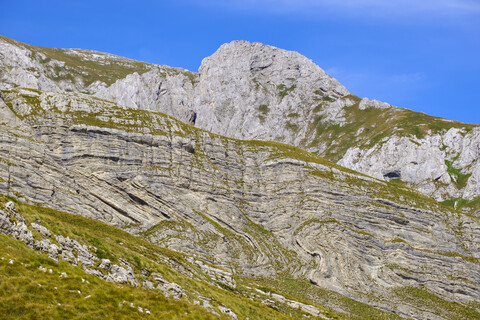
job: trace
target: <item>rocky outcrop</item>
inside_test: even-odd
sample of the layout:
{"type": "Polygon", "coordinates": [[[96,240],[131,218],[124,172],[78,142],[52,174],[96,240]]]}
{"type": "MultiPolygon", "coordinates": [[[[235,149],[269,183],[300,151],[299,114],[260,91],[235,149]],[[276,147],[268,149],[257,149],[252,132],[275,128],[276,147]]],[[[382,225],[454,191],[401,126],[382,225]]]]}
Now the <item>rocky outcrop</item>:
{"type": "Polygon", "coordinates": [[[0,210],[0,233],[13,236],[14,238],[22,241],[29,246],[37,250],[47,253],[50,258],[56,261],[60,259],[69,262],[73,264],[82,266],[87,273],[97,276],[105,280],[121,284],[129,284],[133,286],[137,285],[132,269],[126,262],[122,262],[125,267],[110,263],[110,261],[104,259],[98,264],[99,259],[92,252],[97,252],[98,249],[94,247],[88,247],[79,243],[78,241],[58,235],[54,235],[46,228],[36,223],[32,223],[31,227],[40,233],[42,237],[35,239],[24,218],[17,213],[15,206],[13,202],[8,202],[5,207],[5,210],[0,210]],[[96,267],[110,272],[106,275],[97,269],[91,269],[96,267]]]}
{"type": "Polygon", "coordinates": [[[312,316],[316,317],[325,318],[320,312],[320,311],[317,307],[310,305],[304,304],[294,300],[288,299],[282,295],[270,292],[265,292],[259,289],[256,289],[257,294],[254,295],[258,298],[262,298],[263,299],[262,303],[270,306],[275,308],[279,306],[276,304],[285,304],[294,309],[300,309],[312,316]],[[265,297],[269,297],[266,300],[265,297]]]}
{"type": "Polygon", "coordinates": [[[0,233],[5,234],[12,235],[16,239],[20,240],[30,246],[33,246],[34,240],[32,233],[28,228],[25,223],[25,219],[17,214],[14,203],[9,201],[5,206],[5,210],[0,210],[0,233]]]}
{"type": "Polygon", "coordinates": [[[166,113],[186,122],[191,122],[196,123],[191,111],[191,99],[198,76],[185,70],[163,67],[158,67],[141,75],[137,73],[128,75],[126,78],[118,80],[109,87],[103,87],[97,90],[92,90],[91,93],[96,96],[123,105],[136,108],[166,113]]]}
{"type": "Polygon", "coordinates": [[[342,165],[380,179],[383,177],[388,179],[397,178],[412,184],[414,188],[441,201],[451,198],[463,198],[471,200],[478,196],[480,189],[476,182],[479,181],[479,171],[480,165],[479,160],[480,128],[475,128],[470,131],[452,128],[442,134],[433,134],[420,139],[408,137],[393,136],[387,139],[382,143],[367,149],[356,147],[350,148],[338,163],[342,165]]]}
{"type": "MultiPolygon", "coordinates": [[[[164,247],[191,254],[203,269],[223,285],[235,286],[229,274],[275,279],[284,274],[307,279],[316,285],[408,317],[443,318],[423,314],[421,305],[403,300],[401,290],[420,287],[441,299],[466,304],[480,300],[479,244],[480,230],[478,218],[452,211],[407,188],[355,173],[300,149],[276,143],[230,139],[194,128],[162,114],[123,107],[82,94],[39,93],[26,99],[22,93],[10,91],[5,96],[8,110],[25,110],[16,120],[0,126],[0,193],[17,196],[22,201],[33,202],[103,221],[126,229],[164,247]]],[[[77,251],[85,253],[74,257],[79,265],[83,259],[108,269],[108,262],[92,259],[81,245],[77,251]]],[[[117,278],[128,281],[128,266],[117,265],[124,269],[117,278]]],[[[177,287],[162,285],[163,290],[178,296],[177,287]]],[[[39,248],[49,248],[53,241],[39,242],[39,248]]],[[[154,288],[161,284],[150,280],[154,288]]],[[[65,252],[59,240],[57,246],[65,252]]]]}
{"type": "Polygon", "coordinates": [[[315,104],[315,99],[319,96],[315,91],[334,97],[349,95],[348,91],[334,79],[327,74],[310,60],[296,52],[283,50],[258,43],[252,43],[245,41],[236,41],[223,45],[211,56],[203,60],[199,70],[199,81],[195,88],[195,96],[193,104],[198,115],[196,126],[212,132],[231,137],[243,139],[257,139],[276,140],[291,144],[298,145],[301,139],[305,137],[305,130],[300,129],[294,134],[284,125],[288,114],[299,113],[299,117],[304,117],[315,104]]]}

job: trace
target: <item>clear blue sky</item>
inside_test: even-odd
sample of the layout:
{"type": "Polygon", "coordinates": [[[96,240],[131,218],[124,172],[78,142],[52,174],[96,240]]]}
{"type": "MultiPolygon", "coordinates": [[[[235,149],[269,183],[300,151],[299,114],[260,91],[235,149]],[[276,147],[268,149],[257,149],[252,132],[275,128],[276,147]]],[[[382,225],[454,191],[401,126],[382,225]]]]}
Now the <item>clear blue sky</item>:
{"type": "Polygon", "coordinates": [[[354,94],[384,101],[394,105],[428,113],[432,115],[473,123],[480,123],[480,0],[230,0],[124,1],[120,0],[48,1],[0,0],[0,34],[35,45],[55,47],[93,49],[154,63],[182,67],[196,72],[202,59],[215,51],[222,43],[240,39],[259,42],[302,53],[340,81],[354,94]]]}

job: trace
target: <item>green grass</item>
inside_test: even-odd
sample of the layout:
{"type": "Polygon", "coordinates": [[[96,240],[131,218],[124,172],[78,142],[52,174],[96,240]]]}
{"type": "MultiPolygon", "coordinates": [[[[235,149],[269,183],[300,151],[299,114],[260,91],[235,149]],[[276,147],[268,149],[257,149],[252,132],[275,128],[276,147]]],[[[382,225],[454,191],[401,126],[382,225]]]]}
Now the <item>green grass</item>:
{"type": "Polygon", "coordinates": [[[268,106],[264,104],[263,104],[259,106],[258,109],[263,115],[264,115],[268,114],[270,110],[268,106]]]}
{"type": "Polygon", "coordinates": [[[314,297],[326,305],[331,305],[344,311],[345,313],[339,314],[331,311],[326,313],[328,315],[333,319],[340,319],[338,318],[348,319],[402,319],[398,316],[346,297],[334,292],[326,290],[317,286],[312,286],[308,280],[295,279],[288,275],[284,275],[273,281],[266,280],[265,284],[267,287],[275,286],[279,292],[288,297],[289,296],[314,297]]]}
{"type": "Polygon", "coordinates": [[[299,126],[296,124],[292,123],[289,121],[287,121],[285,125],[286,128],[291,131],[296,133],[297,132],[299,131],[299,126]]]}
{"type": "Polygon", "coordinates": [[[328,102],[332,102],[336,101],[335,99],[329,96],[325,96],[324,95],[323,100],[328,102]]]}
{"type": "Polygon", "coordinates": [[[319,112],[323,109],[323,105],[322,104],[318,104],[320,105],[315,106],[313,110],[314,113],[318,113],[319,112]]]}
{"type": "Polygon", "coordinates": [[[277,93],[279,97],[283,99],[283,98],[289,94],[289,92],[293,91],[296,87],[295,85],[291,85],[290,87],[286,87],[286,85],[284,84],[279,84],[281,85],[277,85],[277,93]]]}
{"type": "Polygon", "coordinates": [[[468,212],[472,213],[480,209],[480,197],[476,197],[475,199],[469,200],[461,198],[456,198],[448,199],[444,201],[441,202],[442,205],[456,209],[462,209],[462,211],[468,212]]]}
{"type": "Polygon", "coordinates": [[[186,301],[181,301],[165,298],[159,290],[150,290],[117,285],[86,274],[80,267],[76,267],[66,262],[55,262],[44,255],[31,249],[19,241],[0,234],[0,257],[4,258],[0,263],[0,313],[2,319],[144,319],[147,314],[139,312],[138,307],[149,310],[153,319],[214,319],[218,317],[208,313],[202,308],[191,304],[186,301]],[[40,271],[39,266],[51,269],[52,273],[40,271]],[[67,278],[59,277],[61,272],[67,273],[67,278]],[[11,258],[14,264],[8,263],[11,258]],[[134,307],[130,307],[130,303],[134,303],[134,307]]]}
{"type": "Polygon", "coordinates": [[[467,319],[480,319],[480,312],[475,309],[480,309],[480,302],[472,303],[471,306],[466,306],[456,302],[452,302],[441,298],[430,292],[426,288],[419,286],[421,287],[407,287],[394,289],[394,293],[401,297],[406,303],[414,303],[423,307],[423,309],[438,315],[442,315],[449,319],[456,319],[460,320],[467,319]]]}
{"type": "Polygon", "coordinates": [[[464,206],[468,203],[468,200],[461,198],[453,198],[441,202],[443,205],[457,209],[458,209],[464,206]]]}

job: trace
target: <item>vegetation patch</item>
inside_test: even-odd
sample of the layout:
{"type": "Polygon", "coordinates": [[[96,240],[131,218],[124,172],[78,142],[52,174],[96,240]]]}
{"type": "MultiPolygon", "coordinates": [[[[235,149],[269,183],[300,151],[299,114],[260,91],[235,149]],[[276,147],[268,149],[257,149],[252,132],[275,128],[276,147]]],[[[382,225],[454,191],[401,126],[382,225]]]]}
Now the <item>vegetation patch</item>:
{"type": "Polygon", "coordinates": [[[451,207],[455,209],[459,209],[464,206],[468,204],[469,202],[468,200],[461,198],[453,198],[440,202],[440,203],[446,206],[447,206],[451,207]]]}
{"type": "Polygon", "coordinates": [[[333,98],[327,95],[328,96],[324,96],[323,99],[323,100],[329,102],[333,102],[337,100],[333,98]]]}
{"type": "Polygon", "coordinates": [[[277,93],[279,97],[283,99],[283,98],[289,94],[289,92],[293,91],[296,87],[295,85],[291,85],[290,87],[286,87],[286,85],[284,84],[279,84],[281,85],[277,85],[277,93]]]}
{"type": "Polygon", "coordinates": [[[326,306],[323,311],[325,315],[334,319],[380,319],[391,320],[402,319],[398,315],[392,314],[346,297],[332,291],[329,291],[313,284],[306,279],[302,278],[296,279],[287,274],[285,274],[272,281],[273,280],[265,280],[265,287],[273,287],[287,296],[306,297],[311,297],[323,303],[321,304],[326,306]],[[343,310],[346,313],[338,314],[329,309],[328,306],[343,310]]]}
{"type": "Polygon", "coordinates": [[[314,107],[313,112],[316,113],[320,112],[323,108],[323,105],[322,104],[318,104],[318,105],[314,107]]]}
{"type": "Polygon", "coordinates": [[[437,315],[441,315],[449,319],[480,319],[480,313],[476,308],[480,307],[480,303],[475,303],[471,306],[466,306],[459,303],[446,300],[428,291],[425,287],[420,286],[418,287],[406,287],[394,289],[393,292],[397,295],[402,298],[403,302],[414,303],[417,305],[423,306],[424,309],[437,315]]]}
{"type": "Polygon", "coordinates": [[[455,183],[455,184],[458,189],[462,189],[466,186],[467,182],[471,175],[471,173],[467,174],[462,174],[461,169],[455,168],[454,169],[453,165],[452,161],[446,160],[445,159],[445,163],[447,167],[447,171],[451,178],[455,183]]]}
{"type": "Polygon", "coordinates": [[[296,133],[297,131],[298,133],[299,129],[298,125],[293,123],[289,121],[287,121],[285,125],[286,128],[291,131],[296,133]]]}
{"type": "Polygon", "coordinates": [[[165,298],[160,290],[150,290],[111,283],[87,274],[80,268],[63,261],[55,262],[44,255],[31,249],[21,242],[0,234],[0,256],[4,259],[0,260],[0,311],[2,319],[145,319],[147,309],[152,318],[177,319],[214,319],[218,317],[208,313],[201,307],[192,305],[186,301],[181,301],[165,298]],[[40,267],[53,271],[43,272],[40,267]],[[60,273],[65,273],[67,277],[60,277],[60,273]]]}
{"type": "Polygon", "coordinates": [[[262,113],[264,115],[268,114],[270,110],[268,106],[268,105],[263,104],[258,107],[258,111],[262,113]]]}

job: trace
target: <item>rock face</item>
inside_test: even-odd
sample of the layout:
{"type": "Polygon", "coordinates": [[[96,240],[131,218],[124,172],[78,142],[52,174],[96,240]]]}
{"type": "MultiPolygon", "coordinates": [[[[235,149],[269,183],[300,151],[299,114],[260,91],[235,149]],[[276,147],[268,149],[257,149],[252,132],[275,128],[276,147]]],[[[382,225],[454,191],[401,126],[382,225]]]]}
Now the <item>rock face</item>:
{"type": "Polygon", "coordinates": [[[347,95],[348,91],[334,79],[329,76],[310,60],[295,52],[283,50],[257,43],[251,43],[244,41],[236,41],[223,45],[211,56],[203,60],[199,70],[199,81],[195,89],[194,105],[198,115],[197,126],[206,130],[231,137],[243,139],[258,139],[275,140],[298,145],[302,137],[302,129],[295,138],[283,124],[288,114],[301,111],[305,108],[305,103],[312,107],[315,95],[313,91],[318,90],[323,93],[341,96],[347,95]]]}
{"type": "Polygon", "coordinates": [[[407,137],[393,136],[380,145],[376,145],[369,149],[364,149],[356,147],[350,148],[338,163],[342,165],[378,178],[398,178],[409,182],[418,190],[426,194],[431,195],[441,201],[452,197],[457,198],[473,199],[478,197],[480,190],[477,182],[480,181],[479,170],[479,164],[480,128],[475,128],[467,133],[463,129],[451,128],[443,134],[433,134],[422,139],[414,139],[407,137]]]}
{"type": "Polygon", "coordinates": [[[103,87],[92,92],[97,97],[116,102],[121,105],[148,110],[163,112],[185,121],[195,123],[194,119],[190,110],[191,104],[190,98],[193,93],[193,87],[196,82],[197,76],[186,71],[178,71],[182,69],[164,68],[154,68],[154,69],[141,75],[137,73],[131,74],[125,78],[117,81],[109,87],[103,87]]]}
{"type": "MultiPolygon", "coordinates": [[[[419,318],[448,318],[455,314],[447,310],[435,314],[425,310],[421,301],[404,300],[411,287],[438,298],[463,304],[474,303],[480,299],[480,276],[479,251],[480,225],[477,217],[450,210],[407,188],[356,173],[300,149],[272,142],[234,140],[194,128],[163,114],[124,107],[80,93],[56,93],[22,89],[4,91],[0,106],[9,121],[0,125],[0,193],[14,195],[22,201],[34,202],[106,222],[126,229],[162,246],[191,254],[215,265],[202,267],[227,286],[234,286],[230,273],[276,279],[286,274],[296,278],[304,278],[316,285],[404,316],[419,318]]],[[[130,271],[126,265],[113,269],[106,260],[93,263],[116,272],[111,281],[128,282],[130,271]]],[[[52,247],[52,242],[40,241],[34,245],[55,255],[66,241],[57,240],[60,246],[52,247]]],[[[178,289],[174,284],[166,286],[159,288],[178,298],[178,289]]],[[[74,259],[78,261],[90,261],[88,250],[74,259]]],[[[11,229],[6,217],[1,223],[11,229]]]]}
{"type": "Polygon", "coordinates": [[[374,100],[361,99],[349,93],[343,86],[308,59],[296,52],[287,51],[258,43],[235,41],[223,45],[211,56],[203,60],[198,73],[176,68],[146,64],[107,54],[84,50],[40,48],[23,44],[2,36],[0,40],[0,88],[7,89],[25,87],[51,91],[67,90],[86,93],[130,107],[162,112],[203,129],[233,138],[271,140],[294,145],[327,158],[347,167],[381,179],[391,179],[389,172],[399,171],[395,178],[440,201],[455,198],[474,199],[480,196],[479,130],[476,126],[430,117],[374,100]]]}

